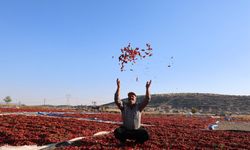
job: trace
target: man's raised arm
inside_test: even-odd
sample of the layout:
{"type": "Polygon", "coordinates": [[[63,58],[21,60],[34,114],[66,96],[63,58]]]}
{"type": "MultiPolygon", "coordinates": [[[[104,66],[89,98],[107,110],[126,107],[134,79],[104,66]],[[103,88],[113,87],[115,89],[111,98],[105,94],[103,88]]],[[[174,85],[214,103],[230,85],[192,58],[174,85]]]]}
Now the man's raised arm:
{"type": "Polygon", "coordinates": [[[114,98],[115,103],[118,107],[120,109],[124,108],[122,107],[122,103],[120,99],[120,81],[117,77],[116,84],[117,82],[117,89],[115,93],[114,98]]]}
{"type": "Polygon", "coordinates": [[[151,98],[150,91],[149,89],[151,84],[151,80],[149,81],[147,81],[146,86],[146,94],[144,99],[140,106],[139,110],[141,111],[146,107],[149,102],[151,98]]]}

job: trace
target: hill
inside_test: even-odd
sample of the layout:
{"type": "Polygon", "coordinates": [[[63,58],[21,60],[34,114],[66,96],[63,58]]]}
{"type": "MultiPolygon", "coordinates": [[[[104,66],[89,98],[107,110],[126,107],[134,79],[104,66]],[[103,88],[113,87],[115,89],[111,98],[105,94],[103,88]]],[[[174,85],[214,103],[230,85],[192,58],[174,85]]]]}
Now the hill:
{"type": "MultiPolygon", "coordinates": [[[[187,112],[192,110],[190,109],[196,109],[198,112],[203,113],[212,113],[216,114],[229,113],[246,114],[250,114],[250,96],[225,95],[220,94],[200,93],[173,93],[169,94],[153,94],[150,102],[146,108],[146,111],[150,111],[173,112],[187,112]]],[[[102,105],[104,107],[115,107],[115,106],[114,102],[102,105]]],[[[142,100],[144,96],[138,96],[137,98],[139,102],[140,101],[142,100]]],[[[125,101],[127,100],[125,99],[121,99],[125,101]]]]}

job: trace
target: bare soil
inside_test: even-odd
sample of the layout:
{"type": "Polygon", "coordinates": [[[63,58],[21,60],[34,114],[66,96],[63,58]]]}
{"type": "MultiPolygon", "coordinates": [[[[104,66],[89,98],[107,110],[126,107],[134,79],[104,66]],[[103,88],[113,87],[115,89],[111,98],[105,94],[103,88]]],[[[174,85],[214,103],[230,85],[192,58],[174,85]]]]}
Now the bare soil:
{"type": "Polygon", "coordinates": [[[217,130],[226,130],[241,131],[249,131],[250,133],[250,122],[241,122],[227,121],[223,121],[219,123],[218,126],[217,130]]]}

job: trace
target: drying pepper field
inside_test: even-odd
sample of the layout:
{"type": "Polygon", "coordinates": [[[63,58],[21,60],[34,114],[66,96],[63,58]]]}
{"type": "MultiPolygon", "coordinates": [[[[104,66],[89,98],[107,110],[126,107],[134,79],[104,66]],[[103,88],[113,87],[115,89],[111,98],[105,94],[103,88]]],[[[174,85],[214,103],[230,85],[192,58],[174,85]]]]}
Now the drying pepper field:
{"type": "MultiPolygon", "coordinates": [[[[58,110],[44,110],[34,109],[30,110],[18,109],[6,109],[0,108],[1,112],[0,119],[0,147],[8,144],[13,146],[32,145],[37,145],[41,146],[64,141],[79,137],[86,137],[72,144],[56,149],[67,149],[71,150],[84,149],[121,149],[118,142],[112,133],[101,136],[93,137],[94,134],[103,131],[112,131],[119,126],[120,118],[120,114],[110,113],[97,113],[89,114],[75,111],[69,112],[61,112],[60,116],[36,115],[36,112],[42,111],[53,112],[53,111],[58,112],[58,110]],[[92,118],[92,120],[81,120],[81,118],[92,118]],[[20,113],[22,112],[30,112],[30,115],[20,113]],[[108,123],[108,121],[115,121],[118,123],[108,123]],[[94,120],[104,120],[104,122],[99,122],[94,120]]],[[[127,145],[124,149],[207,149],[250,149],[250,131],[234,131],[212,130],[207,129],[208,125],[213,123],[217,120],[208,116],[195,116],[173,115],[148,115],[142,114],[142,123],[144,124],[150,135],[150,140],[141,145],[135,145],[132,141],[128,141],[127,145]]],[[[238,120],[239,122],[246,120],[238,120]]]]}

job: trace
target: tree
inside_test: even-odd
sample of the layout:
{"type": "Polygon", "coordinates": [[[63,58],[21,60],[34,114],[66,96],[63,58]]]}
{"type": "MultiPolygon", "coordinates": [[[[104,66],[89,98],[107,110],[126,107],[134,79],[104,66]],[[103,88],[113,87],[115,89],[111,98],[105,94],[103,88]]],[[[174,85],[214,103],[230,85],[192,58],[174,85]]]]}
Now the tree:
{"type": "Polygon", "coordinates": [[[196,108],[192,107],[191,111],[194,115],[198,110],[196,108]]]}
{"type": "Polygon", "coordinates": [[[6,104],[10,103],[12,100],[10,96],[6,96],[3,100],[7,103],[6,104]]]}

